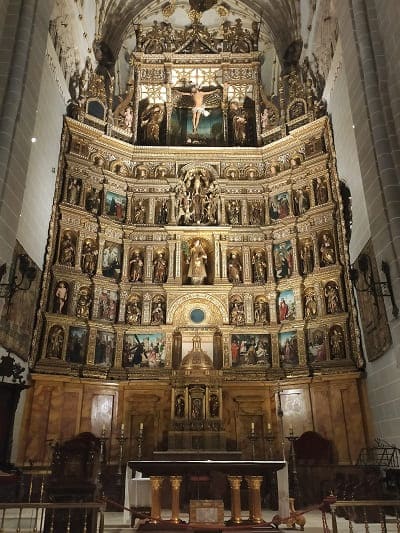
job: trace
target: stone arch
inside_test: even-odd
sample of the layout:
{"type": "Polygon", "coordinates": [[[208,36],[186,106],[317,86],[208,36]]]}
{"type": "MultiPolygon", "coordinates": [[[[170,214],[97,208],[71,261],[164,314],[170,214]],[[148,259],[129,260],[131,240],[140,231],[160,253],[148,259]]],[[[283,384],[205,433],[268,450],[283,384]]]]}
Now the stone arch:
{"type": "Polygon", "coordinates": [[[204,323],[198,325],[201,326],[217,326],[228,323],[229,319],[227,310],[223,303],[211,295],[202,293],[190,292],[192,293],[183,295],[177,299],[168,307],[167,320],[167,324],[173,324],[176,326],[180,326],[191,325],[190,312],[195,308],[199,308],[204,311],[205,315],[204,323]]]}

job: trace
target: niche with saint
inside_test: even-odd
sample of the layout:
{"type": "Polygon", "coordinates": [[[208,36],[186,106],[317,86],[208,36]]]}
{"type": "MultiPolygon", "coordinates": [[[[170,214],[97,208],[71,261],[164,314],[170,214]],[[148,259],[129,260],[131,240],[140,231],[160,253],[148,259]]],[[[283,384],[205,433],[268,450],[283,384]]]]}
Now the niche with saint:
{"type": "Polygon", "coordinates": [[[210,242],[204,239],[196,237],[190,240],[182,242],[182,252],[183,256],[182,267],[182,276],[183,284],[194,285],[208,285],[213,284],[214,276],[214,255],[213,248],[210,242]]]}

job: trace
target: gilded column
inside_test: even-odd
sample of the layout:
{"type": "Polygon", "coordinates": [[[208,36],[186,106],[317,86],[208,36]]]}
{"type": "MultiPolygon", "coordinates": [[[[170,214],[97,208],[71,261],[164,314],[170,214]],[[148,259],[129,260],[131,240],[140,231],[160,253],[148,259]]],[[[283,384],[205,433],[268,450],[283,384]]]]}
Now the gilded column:
{"type": "Polygon", "coordinates": [[[272,355],[272,367],[275,368],[279,368],[280,366],[279,345],[278,339],[278,335],[277,334],[273,334],[271,335],[272,355]]]}
{"type": "Polygon", "coordinates": [[[145,282],[151,282],[153,277],[153,249],[151,245],[147,245],[146,247],[145,264],[145,282]]]}
{"type": "Polygon", "coordinates": [[[155,222],[155,199],[154,197],[150,197],[149,202],[149,210],[148,223],[150,224],[154,224],[155,222]]]}
{"type": "Polygon", "coordinates": [[[180,522],[179,514],[180,516],[180,488],[182,481],[182,476],[170,476],[171,485],[172,489],[171,504],[171,522],[176,523],[180,522]]]}
{"type": "Polygon", "coordinates": [[[228,480],[230,485],[231,493],[231,521],[237,524],[241,523],[241,505],[240,488],[242,477],[240,476],[228,476],[228,480]]]}
{"type": "Polygon", "coordinates": [[[214,238],[214,256],[215,260],[214,269],[214,275],[215,281],[220,281],[221,279],[221,264],[220,243],[220,239],[219,235],[215,235],[214,238]]]}
{"type": "Polygon", "coordinates": [[[248,486],[249,492],[249,521],[256,523],[262,523],[263,521],[262,517],[261,500],[260,488],[263,481],[263,476],[246,476],[246,481],[248,486]]]}
{"type": "Polygon", "coordinates": [[[119,326],[115,327],[116,331],[115,348],[114,367],[117,368],[122,368],[123,361],[122,360],[123,347],[124,335],[124,331],[119,326]]]}
{"type": "Polygon", "coordinates": [[[245,246],[242,247],[243,261],[243,282],[246,283],[251,283],[251,264],[250,251],[249,247],[245,246]]]}
{"type": "Polygon", "coordinates": [[[169,241],[168,244],[169,253],[168,274],[168,280],[171,281],[174,279],[174,275],[175,257],[175,242],[173,241],[169,241]]]}
{"type": "Polygon", "coordinates": [[[223,282],[227,282],[227,243],[228,242],[224,241],[220,243],[221,251],[221,277],[223,282]]]}
{"type": "Polygon", "coordinates": [[[265,224],[268,225],[270,224],[269,205],[269,203],[268,196],[267,196],[264,201],[265,201],[265,224]]]}
{"type": "Polygon", "coordinates": [[[121,281],[125,282],[129,281],[129,270],[130,270],[129,266],[130,256],[131,256],[130,251],[131,242],[129,241],[124,240],[123,247],[123,257],[122,272],[121,281]]]}
{"type": "Polygon", "coordinates": [[[181,243],[180,236],[177,236],[175,251],[175,263],[176,267],[175,268],[175,278],[178,282],[182,282],[182,274],[181,253],[181,243]]]}
{"type": "Polygon", "coordinates": [[[169,222],[171,224],[176,224],[176,215],[177,217],[176,210],[176,201],[175,194],[174,192],[170,192],[170,203],[169,222]]]}
{"type": "Polygon", "coordinates": [[[158,523],[161,519],[161,510],[160,491],[164,478],[165,477],[159,476],[150,476],[151,488],[151,514],[150,523],[158,523]]]}
{"type": "Polygon", "coordinates": [[[249,224],[248,217],[248,203],[246,198],[245,197],[242,201],[241,206],[242,204],[241,215],[241,221],[242,225],[247,225],[249,224]]]}

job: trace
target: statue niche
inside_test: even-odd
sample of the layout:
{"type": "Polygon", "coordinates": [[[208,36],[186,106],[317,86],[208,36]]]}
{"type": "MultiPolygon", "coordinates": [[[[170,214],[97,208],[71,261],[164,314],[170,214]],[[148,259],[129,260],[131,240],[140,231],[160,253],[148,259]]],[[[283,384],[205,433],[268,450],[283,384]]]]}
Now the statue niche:
{"type": "Polygon", "coordinates": [[[149,102],[148,98],[139,103],[138,139],[138,144],[150,146],[165,145],[166,143],[166,122],[165,103],[149,102]]]}
{"type": "Polygon", "coordinates": [[[201,285],[212,283],[211,260],[208,243],[202,239],[196,238],[191,241],[182,243],[182,247],[184,259],[183,264],[186,268],[184,268],[184,284],[201,285]]]}

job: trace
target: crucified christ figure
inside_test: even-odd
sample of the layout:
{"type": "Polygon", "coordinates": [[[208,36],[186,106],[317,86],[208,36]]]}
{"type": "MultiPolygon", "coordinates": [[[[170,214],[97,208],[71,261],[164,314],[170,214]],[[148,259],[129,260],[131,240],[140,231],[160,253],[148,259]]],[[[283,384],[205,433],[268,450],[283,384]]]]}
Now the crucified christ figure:
{"type": "Polygon", "coordinates": [[[204,115],[205,117],[209,116],[210,112],[205,109],[204,100],[205,96],[219,91],[219,88],[214,89],[209,91],[203,91],[200,86],[198,87],[194,86],[189,94],[187,91],[180,94],[191,95],[193,103],[192,114],[192,118],[193,132],[195,135],[198,131],[199,124],[201,116],[204,115]]]}

